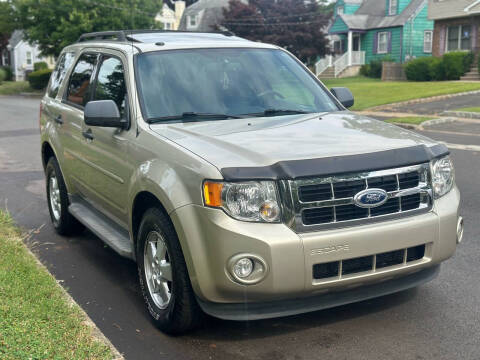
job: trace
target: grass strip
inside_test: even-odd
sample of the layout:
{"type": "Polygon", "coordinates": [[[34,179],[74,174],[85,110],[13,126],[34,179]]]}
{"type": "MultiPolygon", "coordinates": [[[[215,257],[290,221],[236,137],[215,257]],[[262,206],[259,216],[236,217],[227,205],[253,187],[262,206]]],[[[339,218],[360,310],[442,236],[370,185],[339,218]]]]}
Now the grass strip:
{"type": "Polygon", "coordinates": [[[84,315],[78,306],[71,304],[65,295],[64,291],[46,269],[39,265],[35,258],[28,250],[22,240],[21,233],[14,225],[10,216],[0,209],[0,360],[27,359],[112,359],[112,354],[110,348],[93,337],[91,328],[86,325],[84,315]]]}
{"type": "Polygon", "coordinates": [[[387,81],[382,82],[380,79],[372,79],[364,77],[353,77],[349,78],[343,78],[322,80],[328,88],[335,87],[346,87],[350,89],[354,95],[355,99],[355,104],[352,110],[363,110],[377,106],[416,99],[442,95],[452,94],[477,90],[480,90],[480,83],[455,81],[429,82],[387,81]]]}

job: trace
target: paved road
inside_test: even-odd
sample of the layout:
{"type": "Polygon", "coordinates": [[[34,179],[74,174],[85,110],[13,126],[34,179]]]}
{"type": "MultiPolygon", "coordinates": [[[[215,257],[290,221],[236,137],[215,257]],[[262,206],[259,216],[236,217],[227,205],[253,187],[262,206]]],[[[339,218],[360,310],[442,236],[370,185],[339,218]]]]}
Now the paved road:
{"type": "Polygon", "coordinates": [[[381,110],[388,112],[410,113],[426,115],[433,115],[442,113],[444,111],[452,111],[463,108],[468,107],[474,107],[478,106],[480,97],[479,93],[473,95],[467,95],[459,96],[441,100],[424,103],[410,104],[406,105],[402,105],[391,107],[386,108],[381,110]]]}
{"type": "MultiPolygon", "coordinates": [[[[0,206],[8,208],[18,223],[26,229],[36,229],[30,243],[36,254],[119,350],[129,359],[296,359],[480,359],[480,275],[480,226],[480,190],[478,186],[480,177],[480,153],[454,150],[453,155],[457,170],[457,180],[463,194],[462,211],[466,220],[465,239],[454,258],[445,263],[438,278],[425,286],[398,294],[324,311],[281,319],[255,322],[231,322],[209,319],[203,328],[187,336],[174,338],[165,336],[153,328],[144,309],[136,279],[136,269],[133,263],[118,256],[87,231],[81,237],[63,238],[55,235],[50,224],[44,193],[44,184],[39,154],[38,117],[38,99],[0,97],[0,206]]],[[[466,139],[460,135],[452,135],[448,142],[461,142],[466,139]]],[[[427,133],[441,139],[444,133],[427,133]]]]}

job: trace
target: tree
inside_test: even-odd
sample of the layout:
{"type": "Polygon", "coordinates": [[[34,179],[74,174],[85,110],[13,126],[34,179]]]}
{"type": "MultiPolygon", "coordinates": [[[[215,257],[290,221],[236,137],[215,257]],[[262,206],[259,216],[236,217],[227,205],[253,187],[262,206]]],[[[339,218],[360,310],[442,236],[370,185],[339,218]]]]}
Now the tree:
{"type": "Polygon", "coordinates": [[[156,27],[154,19],[161,8],[162,4],[161,0],[12,0],[14,5],[17,18],[29,41],[38,43],[43,55],[49,55],[58,56],[62,48],[76,41],[81,34],[89,32],[128,29],[148,29],[156,27]]]}
{"type": "Polygon", "coordinates": [[[12,32],[15,30],[16,26],[15,12],[13,7],[10,1],[0,1],[0,15],[1,13],[0,20],[0,54],[7,45],[12,32]]]}
{"type": "Polygon", "coordinates": [[[229,30],[239,36],[255,41],[260,41],[275,44],[288,50],[304,62],[311,63],[319,56],[329,53],[328,43],[322,30],[326,27],[329,17],[328,13],[322,12],[317,2],[308,3],[303,0],[252,0],[247,4],[239,0],[231,0],[228,8],[224,9],[224,18],[220,26],[229,30]]]}

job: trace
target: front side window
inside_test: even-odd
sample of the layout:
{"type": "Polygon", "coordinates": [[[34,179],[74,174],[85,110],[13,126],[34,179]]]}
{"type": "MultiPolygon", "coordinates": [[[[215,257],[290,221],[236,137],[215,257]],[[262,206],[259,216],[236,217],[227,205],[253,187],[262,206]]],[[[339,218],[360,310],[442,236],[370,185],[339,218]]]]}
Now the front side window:
{"type": "Polygon", "coordinates": [[[98,74],[95,91],[94,92],[94,100],[113,100],[117,105],[123,118],[125,114],[125,107],[127,99],[126,96],[126,87],[123,66],[121,60],[115,57],[107,56],[103,58],[98,74]]]}
{"type": "Polygon", "coordinates": [[[31,65],[32,63],[32,53],[29,51],[27,51],[26,54],[26,61],[27,65],[31,65]]]}
{"type": "Polygon", "coordinates": [[[145,117],[149,120],[165,120],[169,117],[178,117],[184,113],[209,114],[224,114],[249,117],[263,115],[267,109],[290,110],[309,113],[336,111],[340,109],[327,93],[295,59],[282,50],[222,48],[224,49],[197,49],[162,51],[142,54],[138,56],[136,72],[145,117]]]}
{"type": "Polygon", "coordinates": [[[344,13],[344,6],[338,6],[337,11],[337,15],[345,14],[344,13]]]}
{"type": "Polygon", "coordinates": [[[398,0],[390,0],[389,7],[389,15],[397,15],[398,0]]]}
{"type": "Polygon", "coordinates": [[[87,54],[89,53],[81,55],[70,77],[66,99],[69,103],[84,107],[89,100],[90,94],[90,84],[93,71],[98,56],[95,54],[87,54]]]}
{"type": "Polygon", "coordinates": [[[386,32],[380,32],[378,35],[378,53],[380,54],[384,54],[388,52],[388,33],[386,32]]]}
{"type": "Polygon", "coordinates": [[[447,51],[467,50],[471,50],[472,35],[471,30],[471,25],[460,25],[458,26],[452,26],[448,27],[447,47],[447,51]]]}
{"type": "Polygon", "coordinates": [[[67,52],[62,54],[58,61],[55,69],[51,76],[50,81],[48,88],[47,93],[49,97],[54,98],[57,96],[59,89],[63,81],[68,70],[72,64],[75,56],[74,52],[67,52]]]}
{"type": "Polygon", "coordinates": [[[424,52],[427,53],[431,53],[432,51],[433,35],[433,31],[425,31],[424,34],[424,52]]]}

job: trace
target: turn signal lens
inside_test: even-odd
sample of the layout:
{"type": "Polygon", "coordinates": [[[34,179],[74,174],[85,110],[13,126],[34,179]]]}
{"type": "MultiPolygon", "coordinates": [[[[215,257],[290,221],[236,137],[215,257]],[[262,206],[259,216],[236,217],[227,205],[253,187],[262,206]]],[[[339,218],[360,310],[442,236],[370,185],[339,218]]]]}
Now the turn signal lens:
{"type": "Polygon", "coordinates": [[[217,207],[221,207],[222,205],[222,195],[223,183],[213,182],[206,181],[204,184],[204,194],[205,204],[206,206],[217,207]]]}

